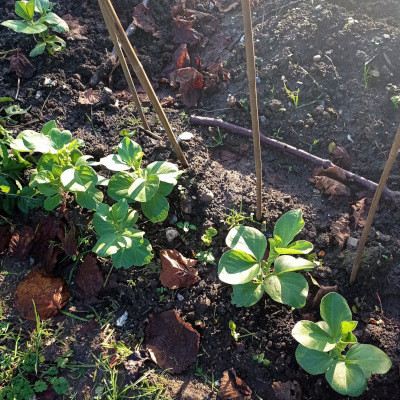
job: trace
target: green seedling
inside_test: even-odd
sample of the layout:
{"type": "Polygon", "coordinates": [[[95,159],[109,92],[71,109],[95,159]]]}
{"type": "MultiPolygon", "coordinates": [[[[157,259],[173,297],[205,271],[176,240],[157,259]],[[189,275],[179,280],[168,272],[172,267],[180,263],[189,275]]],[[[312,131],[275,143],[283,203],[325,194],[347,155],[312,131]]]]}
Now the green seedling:
{"type": "Polygon", "coordinates": [[[196,257],[198,260],[199,261],[203,261],[209,264],[215,265],[215,258],[212,251],[213,251],[213,248],[210,248],[206,250],[202,250],[197,253],[196,252],[196,257]]]}
{"type": "Polygon", "coordinates": [[[217,133],[213,138],[215,144],[208,146],[211,147],[217,147],[223,145],[223,142],[227,134],[223,135],[222,134],[219,128],[217,126],[217,133]]]}
{"type": "Polygon", "coordinates": [[[240,226],[232,228],[226,239],[226,245],[232,249],[223,254],[218,265],[218,274],[221,281],[233,285],[232,303],[240,307],[249,307],[260,301],[265,291],[276,302],[289,305],[294,308],[300,308],[304,306],[308,292],[308,284],[305,278],[295,271],[310,271],[316,266],[315,262],[302,258],[296,258],[291,255],[304,255],[310,253],[313,248],[312,244],[303,240],[291,242],[304,226],[301,210],[292,210],[281,217],[275,225],[273,238],[269,239],[270,249],[268,260],[264,260],[265,253],[267,248],[267,241],[263,233],[253,227],[240,226]]]}
{"type": "MultiPolygon", "coordinates": [[[[29,111],[30,107],[26,109],[22,109],[19,104],[14,104],[4,107],[0,107],[0,124],[2,123],[6,123],[8,122],[15,125],[18,124],[18,121],[14,119],[15,117],[26,114],[29,111]]],[[[1,98],[0,99],[0,103],[7,102],[14,102],[13,98],[3,97],[1,98]]]]}
{"type": "Polygon", "coordinates": [[[178,222],[176,226],[184,231],[184,233],[188,233],[191,230],[197,230],[197,227],[195,225],[191,224],[190,223],[186,221],[187,222],[178,222]]]}
{"type": "Polygon", "coordinates": [[[239,99],[239,102],[243,107],[246,111],[249,111],[249,103],[247,98],[241,98],[243,99],[239,99]]]}
{"type": "Polygon", "coordinates": [[[231,334],[231,335],[234,339],[237,342],[240,337],[240,334],[236,332],[236,325],[231,319],[229,322],[229,327],[231,334]]]}
{"type": "Polygon", "coordinates": [[[370,344],[359,344],[353,332],[357,325],[357,321],[352,321],[352,313],[345,299],[335,292],[328,294],[322,299],[320,307],[320,314],[323,320],[316,323],[309,321],[300,321],[293,327],[292,336],[300,343],[296,350],[295,356],[297,361],[304,370],[312,375],[325,374],[325,378],[333,389],[340,394],[355,397],[360,396],[365,390],[367,386],[367,381],[373,373],[384,374],[391,368],[392,363],[389,357],[380,349],[370,344]]]}
{"type": "Polygon", "coordinates": [[[163,287],[159,288],[156,288],[157,293],[159,293],[159,300],[162,301],[163,301],[167,293],[168,289],[169,288],[163,287]]]}
{"type": "Polygon", "coordinates": [[[369,87],[368,86],[368,82],[370,69],[370,65],[365,64],[363,70],[363,83],[365,88],[369,87]]]}
{"type": "Polygon", "coordinates": [[[63,201],[68,193],[72,193],[80,206],[89,209],[94,210],[103,199],[103,193],[95,187],[99,185],[107,185],[108,181],[96,173],[91,167],[100,164],[92,161],[90,156],[83,155],[79,148],[85,144],[81,139],[72,139],[71,132],[66,130],[62,131],[56,127],[56,121],[50,121],[45,124],[40,132],[29,130],[22,131],[16,138],[10,141],[10,147],[20,152],[26,152],[43,153],[37,162],[37,169],[31,176],[30,187],[35,188],[46,197],[44,204],[45,209],[49,211],[57,207],[63,201]]]}
{"type": "Polygon", "coordinates": [[[292,101],[296,109],[299,105],[299,90],[301,89],[296,89],[298,90],[294,92],[289,89],[286,85],[286,83],[284,83],[284,88],[288,96],[292,101]]]}
{"type": "Polygon", "coordinates": [[[217,230],[211,227],[207,229],[204,235],[202,235],[201,239],[205,244],[206,246],[210,246],[212,242],[212,238],[218,234],[217,230]]]}
{"type": "Polygon", "coordinates": [[[30,52],[30,56],[33,57],[43,54],[46,49],[49,54],[53,55],[58,52],[66,49],[66,42],[61,38],[50,33],[50,29],[56,32],[68,32],[69,28],[66,22],[56,14],[52,12],[53,4],[48,0],[31,0],[29,1],[17,1],[15,4],[15,13],[23,20],[9,20],[2,22],[2,25],[16,32],[31,35],[38,35],[34,36],[37,43],[34,49],[30,52]]]}
{"type": "Polygon", "coordinates": [[[238,212],[235,208],[228,210],[231,212],[227,215],[225,215],[225,224],[229,226],[228,227],[229,230],[236,226],[240,225],[242,221],[243,221],[247,218],[245,216],[242,212],[242,203],[241,201],[240,206],[238,212]]]}
{"type": "Polygon", "coordinates": [[[187,123],[189,123],[190,119],[190,117],[185,113],[187,112],[183,111],[179,114],[179,117],[180,121],[187,123]]]}
{"type": "Polygon", "coordinates": [[[399,109],[400,103],[400,95],[395,95],[390,98],[395,109],[399,109]]]}
{"type": "Polygon", "coordinates": [[[109,169],[118,172],[109,180],[108,191],[108,195],[112,198],[117,201],[124,198],[130,203],[136,201],[141,203],[141,208],[144,215],[151,221],[155,223],[163,221],[167,218],[169,210],[169,204],[166,198],[171,192],[173,188],[177,183],[177,179],[181,176],[181,172],[176,165],[165,161],[157,161],[150,164],[144,169],[141,168],[143,153],[140,145],[130,139],[126,136],[117,147],[117,154],[113,154],[101,159],[100,162],[109,169]]]}
{"type": "Polygon", "coordinates": [[[97,234],[100,236],[93,250],[100,257],[106,257],[111,256],[113,263],[116,268],[129,268],[132,266],[142,266],[149,263],[153,257],[152,248],[148,240],[144,238],[144,232],[133,228],[138,218],[138,212],[130,208],[126,199],[121,199],[111,207],[105,204],[99,204],[93,218],[93,226],[97,234]]]}
{"type": "Polygon", "coordinates": [[[253,356],[253,360],[255,360],[260,364],[265,365],[263,366],[267,366],[271,363],[270,362],[269,360],[265,358],[265,354],[263,353],[259,354],[254,354],[253,356]]]}

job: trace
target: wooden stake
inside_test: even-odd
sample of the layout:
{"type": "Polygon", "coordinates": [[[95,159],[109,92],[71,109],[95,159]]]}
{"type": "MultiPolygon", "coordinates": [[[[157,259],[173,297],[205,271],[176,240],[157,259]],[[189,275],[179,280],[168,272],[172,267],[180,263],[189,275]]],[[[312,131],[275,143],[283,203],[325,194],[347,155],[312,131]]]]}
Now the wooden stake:
{"type": "Polygon", "coordinates": [[[112,21],[111,17],[107,11],[103,9],[102,5],[100,3],[100,7],[108,30],[119,60],[122,68],[131,93],[137,110],[138,110],[139,116],[145,129],[151,132],[151,129],[144,114],[141,103],[139,98],[131,75],[123,53],[114,29],[113,28],[112,21]]]}
{"type": "Polygon", "coordinates": [[[100,6],[102,10],[103,14],[108,13],[112,22],[112,29],[114,29],[117,37],[136,75],[147,94],[155,110],[163,125],[172,147],[176,155],[184,167],[188,167],[187,161],[172,130],[171,126],[147,76],[119,20],[112,5],[110,0],[98,0],[100,6]]]}
{"type": "Polygon", "coordinates": [[[350,283],[353,284],[356,278],[365,245],[369,234],[376,211],[378,206],[381,195],[400,148],[400,124],[399,124],[390,153],[380,180],[371,205],[358,247],[352,270],[350,279],[350,283]]]}
{"type": "Polygon", "coordinates": [[[262,163],[260,139],[260,134],[258,112],[258,106],[256,82],[256,74],[255,57],[252,22],[250,0],[241,0],[244,24],[245,40],[246,53],[247,73],[249,83],[250,101],[254,148],[254,152],[256,175],[257,187],[256,185],[257,200],[256,217],[258,221],[262,218],[262,163]]]}

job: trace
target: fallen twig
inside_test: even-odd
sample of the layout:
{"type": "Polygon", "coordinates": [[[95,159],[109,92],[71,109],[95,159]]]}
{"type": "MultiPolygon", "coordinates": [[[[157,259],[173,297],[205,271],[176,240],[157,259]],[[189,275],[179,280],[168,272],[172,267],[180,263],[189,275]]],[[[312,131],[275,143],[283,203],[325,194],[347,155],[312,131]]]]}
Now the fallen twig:
{"type": "MultiPolygon", "coordinates": [[[[335,167],[336,165],[329,160],[320,158],[305,151],[274,139],[269,138],[264,135],[261,135],[261,143],[297,156],[306,160],[316,165],[325,167],[326,168],[335,167]]],[[[232,124],[226,122],[219,119],[197,116],[192,115],[190,118],[190,123],[194,125],[209,126],[218,127],[234,134],[238,134],[247,137],[252,138],[252,131],[248,129],[232,124]]],[[[367,188],[372,191],[376,191],[378,184],[349,171],[342,169],[349,181],[354,182],[367,188]]],[[[383,195],[388,198],[396,202],[400,200],[400,192],[390,190],[390,189],[385,186],[383,190],[383,195]]]]}
{"type": "Polygon", "coordinates": [[[157,140],[161,140],[162,138],[158,135],[149,130],[148,130],[141,126],[138,127],[140,131],[146,134],[152,138],[157,140]]]}

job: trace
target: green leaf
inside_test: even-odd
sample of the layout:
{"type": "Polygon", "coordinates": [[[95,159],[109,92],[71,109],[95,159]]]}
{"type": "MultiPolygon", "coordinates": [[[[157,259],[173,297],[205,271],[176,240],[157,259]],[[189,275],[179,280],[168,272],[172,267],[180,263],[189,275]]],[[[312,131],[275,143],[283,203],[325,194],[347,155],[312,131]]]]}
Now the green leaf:
{"type": "Polygon", "coordinates": [[[157,161],[148,165],[145,169],[145,174],[148,175],[153,175],[153,174],[157,175],[160,181],[174,185],[177,183],[177,179],[181,176],[181,172],[175,164],[169,162],[163,161],[157,161]]]}
{"type": "Polygon", "coordinates": [[[36,0],[36,11],[40,13],[40,14],[44,14],[47,13],[50,9],[51,5],[49,0],[36,0]]]}
{"type": "Polygon", "coordinates": [[[256,229],[251,227],[242,226],[238,226],[231,229],[228,234],[226,239],[226,243],[231,249],[236,250],[240,250],[254,257],[256,260],[261,261],[264,256],[265,251],[267,246],[267,242],[265,236],[261,232],[256,229]]]}
{"type": "Polygon", "coordinates": [[[277,222],[274,229],[273,235],[281,237],[282,243],[281,247],[286,247],[302,229],[304,225],[304,222],[302,216],[302,212],[299,208],[288,212],[281,216],[281,217],[277,222]]]}
{"type": "Polygon", "coordinates": [[[270,295],[273,300],[280,303],[289,305],[294,308],[300,308],[304,306],[308,293],[308,285],[306,280],[302,275],[291,272],[290,272],[279,275],[273,274],[267,276],[263,283],[265,291],[270,295]]]}
{"type": "Polygon", "coordinates": [[[369,344],[356,344],[350,348],[346,355],[346,363],[355,363],[362,368],[373,373],[384,374],[388,372],[392,365],[390,358],[381,350],[377,347],[369,344]]]}
{"type": "Polygon", "coordinates": [[[334,358],[327,353],[307,348],[300,344],[299,345],[296,350],[295,355],[297,361],[302,368],[307,372],[313,375],[321,374],[326,372],[333,362],[334,358]]]}
{"type": "Polygon", "coordinates": [[[60,160],[58,155],[54,154],[47,153],[42,155],[39,159],[37,163],[37,172],[44,171],[44,170],[53,172],[53,167],[56,166],[60,165],[60,160]]]}
{"type": "Polygon", "coordinates": [[[327,352],[335,347],[335,342],[333,338],[328,335],[324,330],[315,323],[310,321],[304,320],[297,322],[292,331],[292,335],[300,344],[309,349],[316,350],[322,352],[327,352]]]}
{"type": "Polygon", "coordinates": [[[11,189],[11,188],[10,184],[6,178],[0,175],[0,192],[5,193],[9,193],[11,189]]]}
{"type": "Polygon", "coordinates": [[[89,188],[94,186],[97,182],[97,175],[95,171],[90,167],[83,165],[75,168],[70,168],[64,171],[61,175],[61,181],[63,185],[66,189],[73,192],[86,192],[89,188]]]}
{"type": "Polygon", "coordinates": [[[160,195],[165,196],[169,195],[172,191],[174,186],[173,184],[164,182],[160,180],[159,188],[158,189],[157,194],[160,195]]]}
{"type": "Polygon", "coordinates": [[[302,240],[300,240],[292,243],[286,247],[278,248],[280,247],[275,247],[274,250],[279,254],[307,254],[311,252],[313,248],[313,246],[310,242],[302,240]]]}
{"type": "Polygon", "coordinates": [[[69,390],[69,385],[67,380],[63,377],[55,377],[50,379],[50,382],[53,388],[58,395],[61,395],[67,393],[69,390]]]}
{"type": "Polygon", "coordinates": [[[117,268],[128,268],[132,266],[142,266],[148,264],[154,256],[152,253],[152,248],[147,239],[143,239],[143,243],[137,246],[127,247],[122,248],[116,253],[112,256],[112,260],[114,264],[117,268]]]}
{"type": "Polygon", "coordinates": [[[59,32],[68,32],[69,30],[68,24],[61,18],[56,14],[52,12],[50,12],[38,19],[37,23],[45,23],[49,24],[54,31],[59,32]]]}
{"type": "Polygon", "coordinates": [[[249,307],[255,304],[262,298],[264,291],[262,284],[258,283],[250,282],[246,282],[248,283],[237,285],[233,285],[232,303],[239,307],[249,307]]]}
{"type": "Polygon", "coordinates": [[[24,29],[22,33],[27,34],[39,34],[46,31],[47,29],[47,27],[45,25],[36,23],[32,25],[29,25],[24,29]]]}
{"type": "Polygon", "coordinates": [[[141,203],[141,208],[144,214],[151,222],[155,223],[164,221],[167,218],[169,210],[169,204],[167,200],[164,196],[157,193],[157,194],[152,197],[148,202],[141,203]]]}
{"type": "Polygon", "coordinates": [[[39,55],[43,54],[46,48],[46,44],[43,42],[38,42],[32,51],[29,53],[30,57],[35,57],[39,55]]]}
{"type": "Polygon", "coordinates": [[[54,53],[56,52],[65,50],[66,46],[66,42],[61,38],[57,36],[54,35],[49,37],[45,40],[47,46],[50,46],[51,50],[49,53],[54,53]]]}
{"type": "Polygon", "coordinates": [[[54,149],[53,144],[49,137],[40,132],[36,132],[32,130],[24,130],[13,140],[11,140],[10,144],[10,148],[23,152],[56,153],[56,149],[54,149]]]}
{"type": "Polygon", "coordinates": [[[47,387],[47,383],[41,380],[37,380],[34,385],[33,390],[38,393],[42,392],[46,390],[48,386],[47,387]]]}
{"type": "Polygon", "coordinates": [[[335,292],[331,292],[324,296],[322,300],[321,299],[320,312],[321,316],[323,319],[329,326],[331,330],[333,337],[338,340],[341,337],[342,329],[341,323],[344,321],[351,321],[352,317],[351,311],[346,301],[342,296],[335,292]]]}
{"type": "Polygon", "coordinates": [[[343,361],[339,360],[335,360],[333,364],[329,367],[325,374],[325,378],[334,390],[343,395],[348,395],[354,397],[361,395],[364,391],[367,385],[363,372],[359,366],[355,364],[348,364],[343,361]]]}
{"type": "Polygon", "coordinates": [[[70,131],[66,130],[62,131],[56,128],[54,128],[50,130],[49,134],[50,138],[53,143],[55,148],[58,150],[63,148],[66,144],[70,143],[72,139],[72,135],[70,131]]]}
{"type": "Polygon", "coordinates": [[[97,206],[103,201],[104,197],[103,193],[99,190],[95,188],[89,188],[87,191],[83,192],[82,191],[78,192],[74,192],[74,195],[77,202],[81,207],[91,210],[96,210],[97,206]]]}
{"type": "Polygon", "coordinates": [[[29,27],[30,26],[27,22],[23,21],[15,20],[7,20],[3,22],[2,21],[1,25],[6,27],[18,33],[23,33],[25,29],[29,27]]]}
{"type": "Polygon", "coordinates": [[[285,273],[299,271],[310,271],[315,267],[315,263],[306,259],[301,258],[297,258],[287,255],[282,255],[277,258],[274,263],[274,269],[275,273],[279,275],[285,273]]]}
{"type": "Polygon", "coordinates": [[[47,197],[44,202],[44,208],[48,211],[50,211],[54,209],[58,206],[60,202],[62,197],[61,194],[57,194],[52,197],[47,197]]]}
{"type": "Polygon", "coordinates": [[[112,171],[126,171],[130,169],[130,166],[123,162],[119,155],[113,154],[112,154],[100,159],[102,160],[99,161],[108,169],[112,171]]]}
{"type": "Polygon", "coordinates": [[[35,8],[35,0],[31,0],[27,2],[21,1],[17,1],[15,4],[15,13],[22,18],[29,21],[33,19],[35,8]]]}
{"type": "Polygon", "coordinates": [[[125,229],[122,233],[114,232],[101,235],[93,249],[100,257],[106,257],[117,253],[123,248],[129,248],[133,246],[139,246],[142,244],[144,232],[131,228],[129,229],[125,229]]]}
{"type": "Polygon", "coordinates": [[[138,170],[141,164],[143,153],[140,145],[133,141],[126,136],[121,142],[118,147],[117,151],[120,158],[123,162],[133,169],[138,170]]]}
{"type": "Polygon", "coordinates": [[[41,133],[48,136],[50,135],[50,131],[53,129],[57,128],[55,120],[51,120],[44,124],[41,130],[41,133]]]}
{"type": "Polygon", "coordinates": [[[357,321],[344,321],[341,323],[341,327],[342,335],[344,335],[351,332],[355,329],[357,325],[357,321]]]}
{"type": "Polygon", "coordinates": [[[260,263],[251,256],[240,250],[230,250],[225,252],[221,258],[218,267],[218,276],[221,281],[234,285],[243,284],[249,282],[257,276],[261,270],[260,263]]]}

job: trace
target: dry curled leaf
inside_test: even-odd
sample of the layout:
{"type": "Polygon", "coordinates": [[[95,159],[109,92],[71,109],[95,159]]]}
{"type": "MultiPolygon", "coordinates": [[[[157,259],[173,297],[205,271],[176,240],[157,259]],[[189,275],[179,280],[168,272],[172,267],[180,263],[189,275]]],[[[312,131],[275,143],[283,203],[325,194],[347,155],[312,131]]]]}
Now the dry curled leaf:
{"type": "Polygon", "coordinates": [[[353,210],[353,216],[355,225],[355,229],[358,225],[360,227],[364,227],[366,222],[367,214],[368,214],[366,209],[365,208],[367,198],[364,198],[353,204],[351,206],[353,210]]]}
{"type": "Polygon", "coordinates": [[[188,323],[183,322],[176,310],[170,310],[157,315],[152,316],[146,328],[146,347],[153,361],[162,369],[168,369],[168,372],[175,374],[183,372],[189,365],[196,362],[199,346],[200,334],[188,323]]]}
{"type": "Polygon", "coordinates": [[[198,43],[203,36],[202,34],[193,29],[193,21],[186,20],[178,18],[174,18],[173,31],[173,42],[179,44],[185,43],[190,45],[198,43]]]}
{"type": "Polygon", "coordinates": [[[318,307],[323,297],[327,294],[333,292],[338,292],[338,286],[336,285],[334,286],[321,286],[316,294],[313,299],[312,304],[313,308],[318,307]]]}
{"type": "Polygon", "coordinates": [[[338,146],[336,146],[333,151],[332,154],[332,159],[333,163],[337,164],[338,166],[348,170],[351,169],[353,162],[349,154],[345,148],[338,146]]]}
{"type": "Polygon", "coordinates": [[[16,76],[21,79],[26,78],[26,79],[31,78],[35,70],[35,68],[21,51],[17,50],[10,58],[10,62],[9,69],[10,72],[15,72],[16,76]]]}
{"type": "Polygon", "coordinates": [[[348,187],[342,183],[334,179],[330,178],[326,176],[315,176],[314,178],[315,186],[317,189],[322,190],[327,194],[329,194],[335,196],[348,196],[350,195],[350,191],[348,187]]]}
{"type": "Polygon", "coordinates": [[[143,4],[140,4],[135,7],[133,19],[135,25],[156,37],[158,36],[158,29],[159,29],[150,13],[150,9],[143,4]]]}
{"type": "Polygon", "coordinates": [[[216,0],[215,2],[215,6],[217,7],[219,11],[224,12],[228,12],[232,10],[238,6],[240,2],[239,0],[234,1],[230,0],[216,0]]]}
{"type": "Polygon", "coordinates": [[[100,102],[101,98],[101,91],[99,90],[95,90],[89,89],[84,92],[79,92],[79,93],[78,103],[85,105],[94,105],[100,102]]]}
{"type": "Polygon", "coordinates": [[[347,216],[343,216],[338,220],[336,221],[331,224],[331,231],[334,237],[341,247],[343,247],[347,239],[349,238],[350,234],[349,220],[347,216]]]}
{"type": "Polygon", "coordinates": [[[162,263],[162,270],[160,276],[160,280],[163,286],[167,287],[170,289],[174,289],[186,287],[194,285],[197,281],[198,269],[190,268],[197,264],[197,260],[185,258],[181,253],[176,250],[163,250],[160,252],[160,256],[162,263]]]}
{"type": "Polygon", "coordinates": [[[6,250],[8,248],[11,237],[11,235],[9,227],[4,226],[0,226],[0,254],[4,253],[6,250]]]}
{"type": "Polygon", "coordinates": [[[55,315],[59,309],[63,308],[67,302],[70,296],[66,282],[62,279],[45,276],[36,270],[32,270],[27,276],[23,282],[19,284],[15,292],[14,306],[23,318],[30,320],[35,320],[35,315],[33,303],[34,302],[36,309],[36,311],[41,320],[47,319],[55,315]]]}
{"type": "Polygon", "coordinates": [[[218,392],[218,396],[223,400],[252,400],[252,391],[244,381],[237,376],[235,370],[232,368],[223,373],[221,380],[220,388],[218,392]]]}
{"type": "Polygon", "coordinates": [[[10,256],[22,259],[23,258],[27,257],[32,247],[35,234],[35,232],[33,228],[29,226],[24,227],[16,230],[12,236],[10,240],[9,247],[8,251],[10,256]]]}
{"type": "Polygon", "coordinates": [[[43,265],[43,270],[44,270],[46,274],[50,275],[52,274],[57,262],[57,259],[58,255],[62,253],[64,251],[58,246],[54,246],[54,243],[50,243],[50,244],[41,261],[43,265]]]}
{"type": "Polygon", "coordinates": [[[344,183],[346,180],[346,175],[342,169],[336,166],[332,167],[330,167],[324,170],[320,173],[317,175],[322,176],[326,176],[330,178],[338,181],[344,183]]]}
{"type": "Polygon", "coordinates": [[[182,101],[187,107],[191,107],[196,106],[202,94],[203,88],[203,75],[194,68],[190,67],[177,70],[174,75],[175,75],[174,82],[180,84],[180,88],[179,90],[182,97],[182,101]]]}
{"type": "Polygon", "coordinates": [[[64,240],[63,243],[63,249],[66,254],[71,257],[76,256],[78,253],[78,241],[74,234],[73,230],[71,229],[66,235],[64,240]]]}
{"type": "Polygon", "coordinates": [[[83,262],[78,271],[76,281],[79,288],[80,288],[87,298],[96,297],[99,292],[102,288],[105,281],[96,257],[87,253],[83,259],[83,262]]]}
{"type": "Polygon", "coordinates": [[[83,36],[87,33],[87,25],[80,25],[79,20],[71,15],[67,14],[62,17],[67,23],[69,27],[69,31],[65,32],[65,36],[69,39],[76,40],[87,40],[87,36],[83,36]]]}
{"type": "Polygon", "coordinates": [[[301,400],[302,394],[301,386],[295,381],[291,382],[281,382],[279,381],[272,384],[273,395],[271,400],[301,400]]]}

